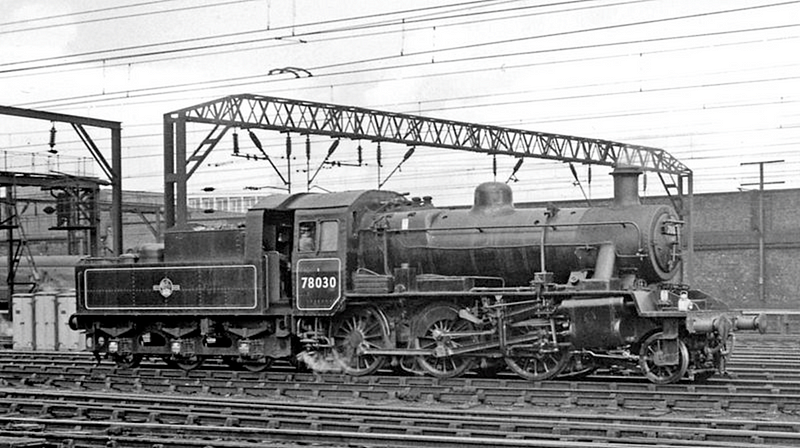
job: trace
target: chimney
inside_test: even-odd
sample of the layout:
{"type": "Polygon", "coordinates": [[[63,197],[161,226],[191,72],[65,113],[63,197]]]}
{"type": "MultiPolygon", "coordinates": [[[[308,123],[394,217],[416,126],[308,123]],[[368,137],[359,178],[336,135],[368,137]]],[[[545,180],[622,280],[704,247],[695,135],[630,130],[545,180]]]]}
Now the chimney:
{"type": "Polygon", "coordinates": [[[623,207],[641,204],[638,192],[638,177],[642,172],[641,168],[632,166],[617,166],[611,174],[614,178],[614,201],[613,205],[616,207],[623,207]]]}

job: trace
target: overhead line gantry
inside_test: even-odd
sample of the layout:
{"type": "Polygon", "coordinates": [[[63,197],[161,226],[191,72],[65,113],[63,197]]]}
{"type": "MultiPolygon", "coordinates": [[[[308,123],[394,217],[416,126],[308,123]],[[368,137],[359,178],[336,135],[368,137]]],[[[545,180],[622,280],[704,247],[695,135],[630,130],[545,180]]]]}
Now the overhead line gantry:
{"type": "MultiPolygon", "coordinates": [[[[114,253],[118,255],[122,253],[122,218],[121,205],[122,201],[121,128],[121,122],[44,111],[5,106],[0,106],[0,115],[12,116],[57,122],[69,123],[73,128],[105,174],[112,187],[112,196],[111,215],[113,238],[112,244],[114,253]],[[110,142],[111,164],[106,159],[87,131],[86,126],[110,130],[110,142]]],[[[97,223],[92,223],[96,227],[97,223]]]]}
{"type": "MultiPolygon", "coordinates": [[[[187,218],[187,181],[231,128],[272,130],[287,134],[287,152],[291,151],[290,133],[403,144],[411,146],[443,148],[495,155],[506,155],[518,158],[536,158],[575,163],[611,166],[636,166],[645,171],[656,172],[685,220],[690,220],[692,205],[692,170],[663,149],[603,140],[449,120],[349,106],[246,94],[225,97],[164,114],[165,212],[166,226],[185,225],[187,218]],[[214,127],[191,153],[187,153],[186,123],[206,123],[214,127]],[[688,204],[681,201],[684,196],[688,197],[688,204]],[[673,187],[677,195],[669,193],[673,187]]],[[[688,253],[693,252],[693,238],[689,222],[688,253]]]]}

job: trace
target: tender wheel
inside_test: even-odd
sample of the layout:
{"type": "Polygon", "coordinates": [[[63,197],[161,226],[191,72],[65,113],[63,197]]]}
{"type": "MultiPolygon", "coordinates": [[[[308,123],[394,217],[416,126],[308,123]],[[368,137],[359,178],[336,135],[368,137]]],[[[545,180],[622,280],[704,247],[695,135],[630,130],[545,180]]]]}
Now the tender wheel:
{"type": "Polygon", "coordinates": [[[439,378],[448,378],[458,376],[473,367],[474,361],[472,357],[456,355],[447,357],[446,352],[478,342],[474,336],[449,336],[453,333],[468,333],[474,331],[472,323],[458,317],[458,310],[453,304],[435,304],[424,309],[416,318],[412,327],[413,347],[422,349],[435,350],[443,356],[427,355],[416,356],[417,363],[426,373],[439,378]]]}
{"type": "Polygon", "coordinates": [[[188,356],[176,358],[174,357],[170,359],[169,363],[174,366],[186,371],[194,370],[200,366],[203,362],[203,358],[195,355],[191,356],[188,356]]]}
{"type": "Polygon", "coordinates": [[[249,359],[245,360],[237,360],[237,364],[246,370],[253,372],[262,372],[268,370],[271,366],[273,362],[273,358],[269,357],[265,357],[253,360],[249,359]]]}
{"type": "Polygon", "coordinates": [[[640,352],[640,366],[647,379],[656,384],[669,384],[679,381],[687,372],[689,361],[689,356],[687,347],[681,340],[677,340],[678,346],[678,363],[673,365],[659,365],[658,361],[662,356],[667,344],[673,342],[664,338],[662,333],[659,332],[650,336],[641,347],[640,352]]]}
{"type": "Polygon", "coordinates": [[[131,369],[135,368],[139,366],[143,358],[142,354],[127,354],[123,355],[119,354],[111,355],[113,361],[116,363],[117,367],[124,369],[131,369]]]}
{"type": "Polygon", "coordinates": [[[372,374],[382,366],[386,360],[386,356],[366,355],[359,354],[361,350],[370,348],[381,349],[389,346],[389,327],[385,315],[377,308],[370,306],[348,308],[334,322],[331,329],[331,336],[334,346],[333,353],[337,362],[346,373],[356,376],[362,376],[372,374]]]}

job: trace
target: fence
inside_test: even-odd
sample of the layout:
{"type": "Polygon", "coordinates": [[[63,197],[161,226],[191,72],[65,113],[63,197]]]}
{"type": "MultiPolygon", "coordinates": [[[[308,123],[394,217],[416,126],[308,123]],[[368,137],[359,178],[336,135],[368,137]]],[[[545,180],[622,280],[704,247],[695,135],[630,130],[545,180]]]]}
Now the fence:
{"type": "Polygon", "coordinates": [[[94,177],[94,162],[93,158],[87,157],[79,157],[47,153],[23,152],[6,151],[4,150],[0,152],[0,163],[2,163],[2,172],[8,172],[30,174],[64,174],[76,176],[90,177],[94,177]]]}

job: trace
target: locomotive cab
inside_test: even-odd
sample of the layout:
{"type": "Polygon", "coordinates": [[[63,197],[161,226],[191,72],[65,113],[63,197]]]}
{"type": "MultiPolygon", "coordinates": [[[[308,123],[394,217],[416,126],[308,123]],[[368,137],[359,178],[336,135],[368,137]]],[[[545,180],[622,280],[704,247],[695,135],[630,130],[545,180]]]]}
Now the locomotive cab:
{"type": "Polygon", "coordinates": [[[356,230],[362,218],[368,213],[391,203],[405,200],[402,196],[392,192],[374,191],[353,191],[325,194],[302,193],[291,195],[274,195],[263,200],[250,210],[247,218],[248,260],[265,259],[267,293],[270,303],[291,304],[293,314],[300,316],[332,315],[344,306],[344,298],[352,283],[350,272],[355,268],[358,246],[356,230]]]}
{"type": "Polygon", "coordinates": [[[333,312],[340,306],[346,281],[346,245],[348,221],[345,209],[334,209],[323,211],[297,211],[296,240],[293,262],[294,274],[294,293],[296,310],[300,313],[324,313],[333,312]]]}

